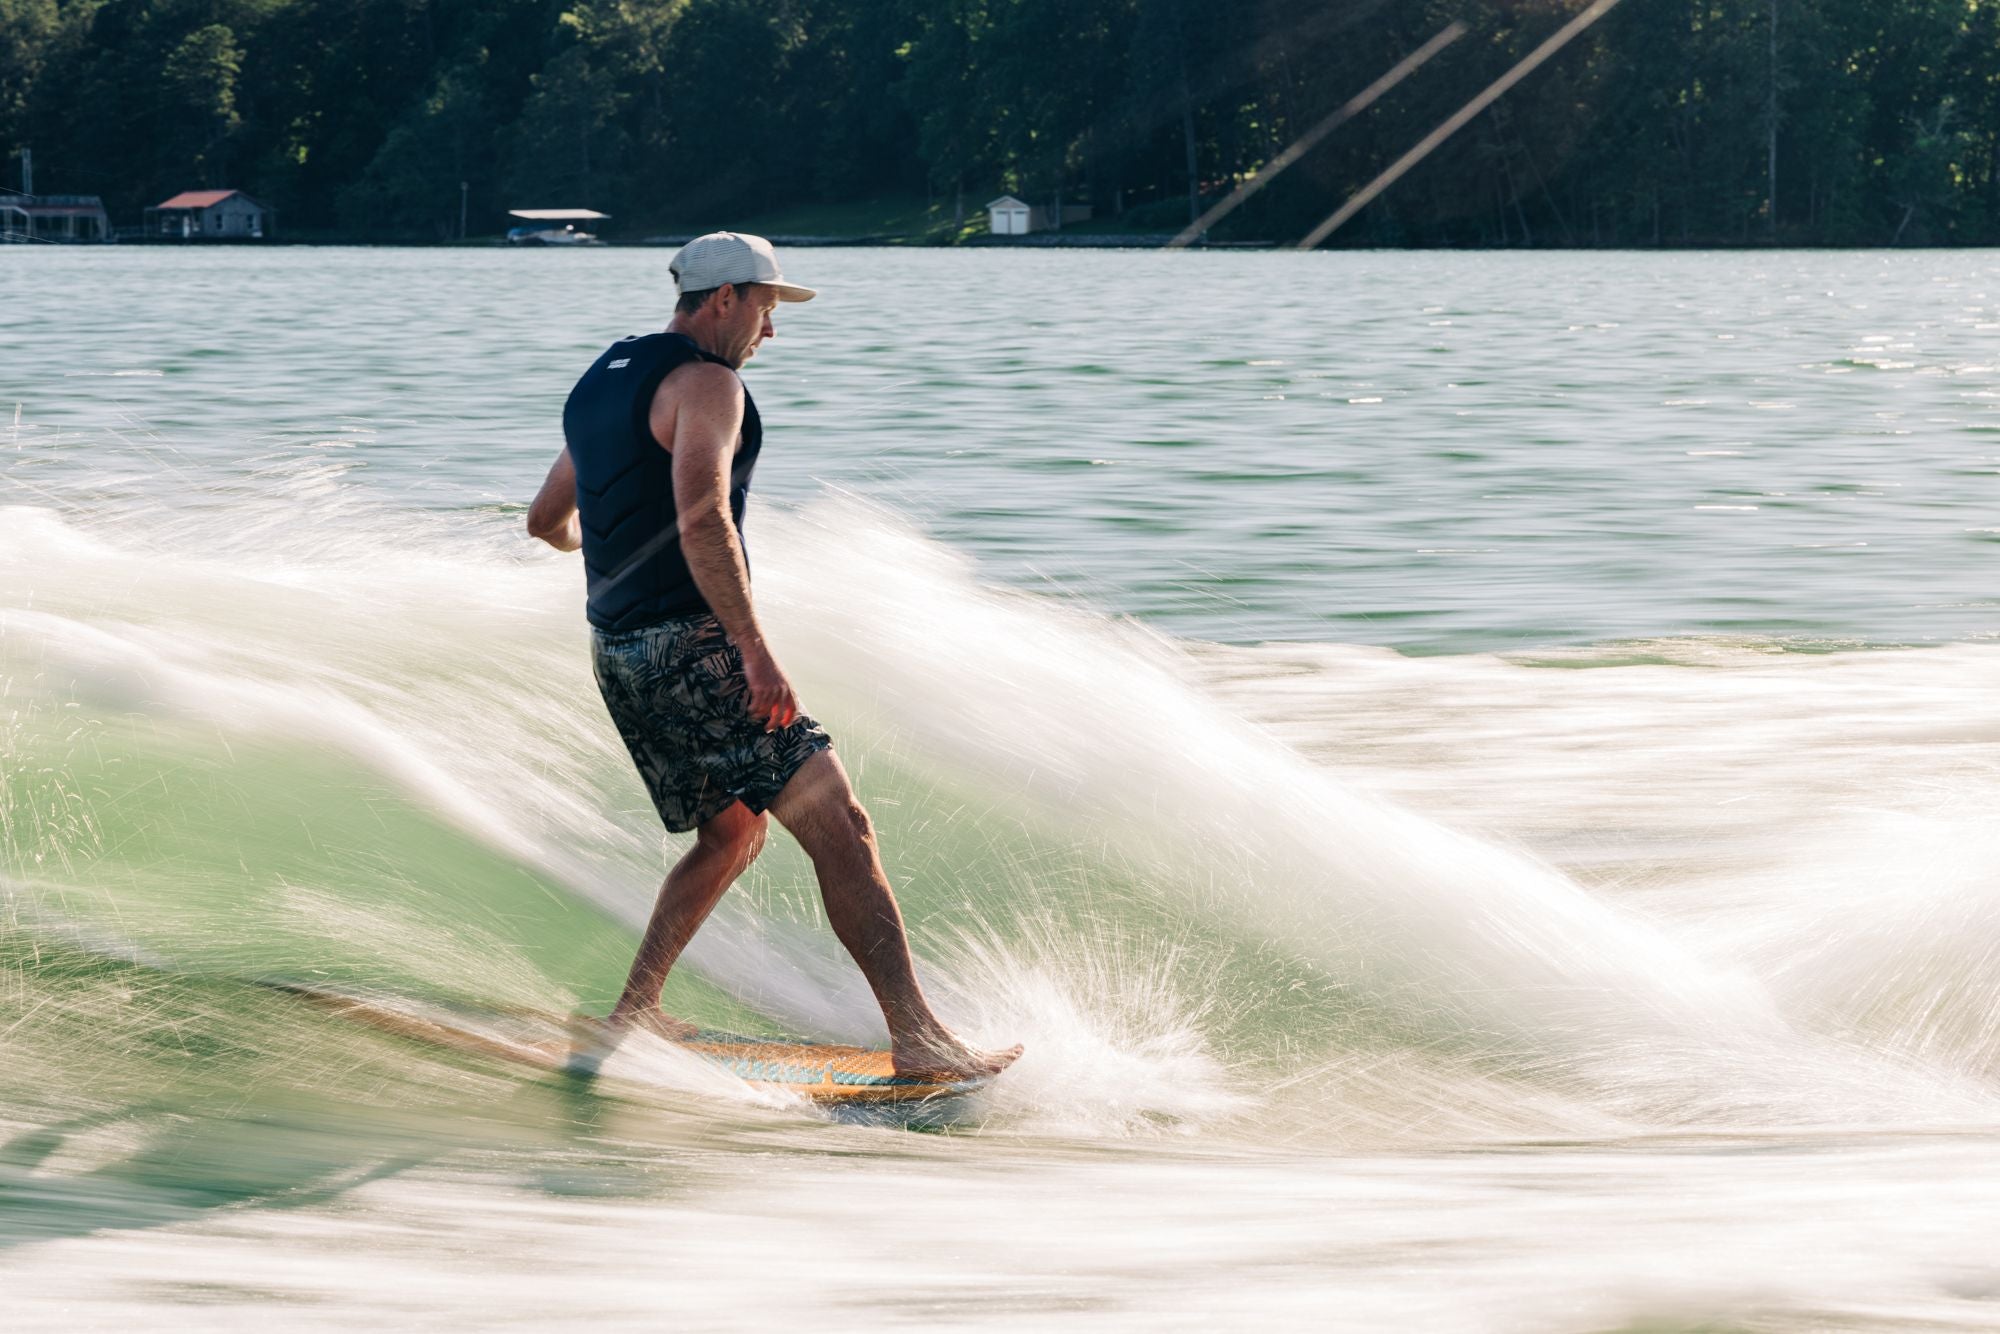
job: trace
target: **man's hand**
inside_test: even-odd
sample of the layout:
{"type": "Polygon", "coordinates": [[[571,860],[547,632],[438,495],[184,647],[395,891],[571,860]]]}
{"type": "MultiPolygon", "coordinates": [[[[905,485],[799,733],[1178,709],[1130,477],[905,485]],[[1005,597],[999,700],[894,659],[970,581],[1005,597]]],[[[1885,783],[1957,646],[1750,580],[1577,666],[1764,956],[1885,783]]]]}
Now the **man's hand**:
{"type": "Polygon", "coordinates": [[[769,650],[760,640],[739,646],[744,663],[745,675],[749,688],[749,712],[752,717],[764,722],[766,731],[775,731],[788,726],[798,718],[800,710],[793,687],[769,650]]]}

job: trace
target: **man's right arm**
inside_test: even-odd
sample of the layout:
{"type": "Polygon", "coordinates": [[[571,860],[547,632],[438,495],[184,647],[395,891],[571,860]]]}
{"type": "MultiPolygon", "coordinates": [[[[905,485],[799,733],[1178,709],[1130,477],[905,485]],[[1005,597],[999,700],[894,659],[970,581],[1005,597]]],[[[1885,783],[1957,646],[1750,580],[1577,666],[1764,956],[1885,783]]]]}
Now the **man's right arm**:
{"type": "Polygon", "coordinates": [[[793,690],[765,641],[753,609],[748,568],[728,503],[732,465],[743,422],[743,390],[734,372],[715,363],[701,362],[684,366],[662,384],[651,411],[654,435],[672,454],[672,476],[682,555],[700,592],[743,657],[751,695],[750,712],[774,729],[788,725],[800,712],[793,690]]]}
{"type": "Polygon", "coordinates": [[[564,552],[575,551],[582,545],[576,501],[576,476],[572,458],[566,447],[558,455],[529,510],[527,524],[529,534],[564,552]]]}

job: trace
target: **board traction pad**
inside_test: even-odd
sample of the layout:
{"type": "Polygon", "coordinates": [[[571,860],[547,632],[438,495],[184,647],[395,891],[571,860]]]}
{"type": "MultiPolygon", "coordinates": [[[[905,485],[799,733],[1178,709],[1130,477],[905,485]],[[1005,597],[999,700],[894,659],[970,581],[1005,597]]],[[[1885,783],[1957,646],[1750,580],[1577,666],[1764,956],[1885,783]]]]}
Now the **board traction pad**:
{"type": "Polygon", "coordinates": [[[936,1080],[895,1074],[887,1052],[790,1039],[752,1037],[713,1030],[701,1030],[674,1043],[750,1082],[764,1082],[788,1085],[830,1083],[841,1086],[883,1088],[938,1087],[936,1080]]]}

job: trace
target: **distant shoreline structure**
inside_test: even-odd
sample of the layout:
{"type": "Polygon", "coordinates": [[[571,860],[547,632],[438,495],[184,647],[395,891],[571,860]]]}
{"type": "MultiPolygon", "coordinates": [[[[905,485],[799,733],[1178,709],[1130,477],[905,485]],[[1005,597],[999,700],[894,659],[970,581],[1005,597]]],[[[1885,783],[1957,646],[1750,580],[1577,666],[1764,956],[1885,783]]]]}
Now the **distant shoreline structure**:
{"type": "MultiPolygon", "coordinates": [[[[130,247],[179,250],[352,248],[425,250],[612,250],[677,248],[698,233],[676,233],[603,240],[588,246],[511,246],[502,235],[436,241],[363,235],[288,235],[281,239],[211,238],[186,240],[129,234],[99,242],[40,242],[38,248],[67,250],[130,247]]],[[[1717,242],[1650,245],[1392,245],[1363,241],[1298,253],[1608,254],[1740,254],[1849,251],[1879,253],[1967,252],[1993,249],[1982,245],[1926,242],[1892,244],[1730,243],[1717,242]]],[[[954,241],[898,236],[789,235],[773,233],[767,239],[787,248],[812,248],[999,251],[1064,249],[1122,251],[1171,249],[1171,235],[1041,235],[993,238],[977,237],[954,241]]],[[[1244,252],[1293,251],[1291,244],[1263,240],[1199,241],[1180,248],[1195,251],[1244,252]]],[[[26,250],[32,247],[20,245],[0,249],[26,250]]]]}

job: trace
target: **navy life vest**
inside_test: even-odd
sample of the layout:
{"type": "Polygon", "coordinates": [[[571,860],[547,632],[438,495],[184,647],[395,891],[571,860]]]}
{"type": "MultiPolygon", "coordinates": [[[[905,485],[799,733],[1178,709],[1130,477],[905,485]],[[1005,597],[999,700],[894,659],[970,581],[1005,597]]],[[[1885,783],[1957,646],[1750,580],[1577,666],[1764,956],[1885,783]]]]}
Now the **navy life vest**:
{"type": "MultiPolygon", "coordinates": [[[[603,630],[627,630],[710,610],[682,556],[672,479],[672,455],[655,439],[650,424],[650,406],[659,383],[675,368],[697,359],[727,364],[702,350],[687,336],[670,332],[625,338],[609,347],[577,382],[564,407],[563,430],[575,470],[590,623],[603,630]]],[[[761,420],[746,388],[742,431],[730,470],[729,507],[741,541],[750,480],[761,446],[761,420]]]]}

